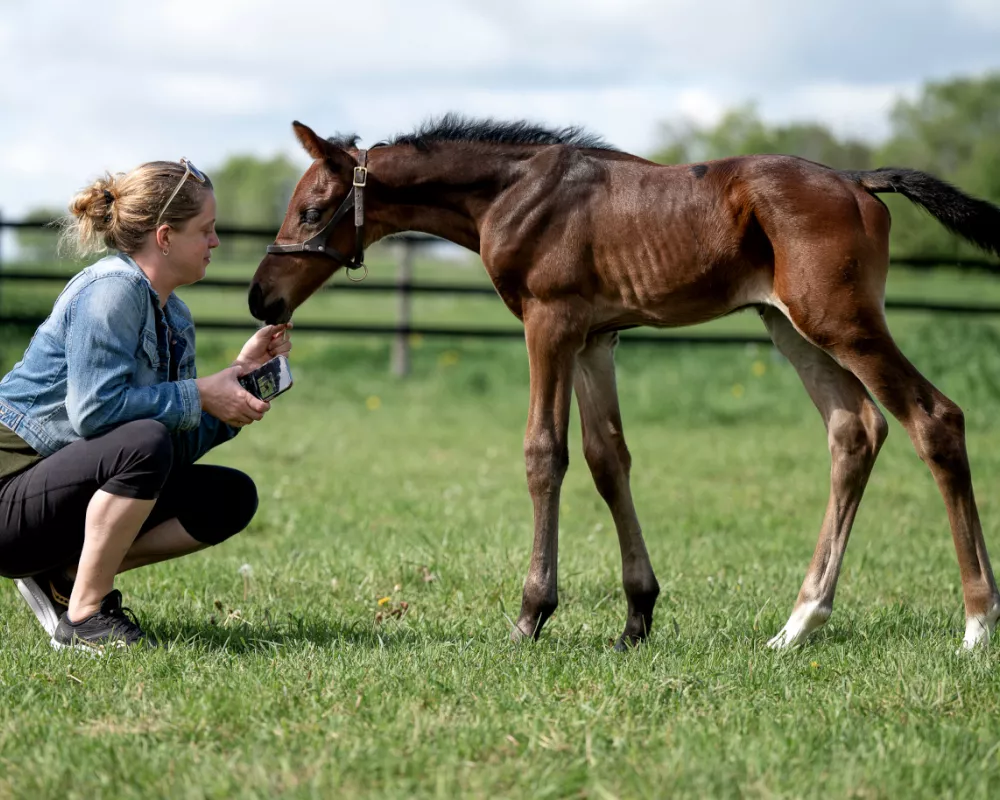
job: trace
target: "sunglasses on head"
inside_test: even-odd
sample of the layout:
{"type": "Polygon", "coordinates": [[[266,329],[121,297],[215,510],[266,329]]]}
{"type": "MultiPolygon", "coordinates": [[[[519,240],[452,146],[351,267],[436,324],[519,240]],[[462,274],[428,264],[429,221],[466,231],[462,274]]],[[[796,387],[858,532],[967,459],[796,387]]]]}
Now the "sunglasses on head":
{"type": "Polygon", "coordinates": [[[164,205],[157,219],[155,228],[160,225],[160,221],[173,200],[177,195],[189,175],[203,185],[208,179],[206,175],[185,158],[180,158],[179,163],[184,165],[185,172],[180,181],[164,205]]]}

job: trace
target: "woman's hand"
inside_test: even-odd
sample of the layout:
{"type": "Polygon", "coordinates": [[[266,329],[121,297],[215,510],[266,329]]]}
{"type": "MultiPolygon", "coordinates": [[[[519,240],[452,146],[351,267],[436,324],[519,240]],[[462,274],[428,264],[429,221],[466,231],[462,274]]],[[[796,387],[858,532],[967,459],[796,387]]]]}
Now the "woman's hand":
{"type": "Polygon", "coordinates": [[[223,422],[234,427],[242,427],[260,419],[270,409],[270,404],[259,399],[245,390],[236,379],[244,372],[240,366],[232,366],[222,371],[196,380],[196,384],[200,395],[202,409],[223,422]]]}
{"type": "Polygon", "coordinates": [[[247,341],[233,365],[241,368],[240,376],[258,368],[273,358],[279,355],[287,355],[292,346],[288,335],[293,326],[291,322],[283,324],[263,326],[247,341]]]}

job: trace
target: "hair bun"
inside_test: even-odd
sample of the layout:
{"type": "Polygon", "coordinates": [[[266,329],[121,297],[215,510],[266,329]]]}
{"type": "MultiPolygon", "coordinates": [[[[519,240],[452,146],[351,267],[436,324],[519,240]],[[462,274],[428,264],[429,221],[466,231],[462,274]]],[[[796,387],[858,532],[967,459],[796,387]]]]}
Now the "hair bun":
{"type": "Polygon", "coordinates": [[[108,230],[113,218],[113,205],[118,196],[116,190],[116,179],[108,173],[78,193],[71,202],[69,209],[73,216],[77,218],[90,220],[98,231],[108,230]]]}

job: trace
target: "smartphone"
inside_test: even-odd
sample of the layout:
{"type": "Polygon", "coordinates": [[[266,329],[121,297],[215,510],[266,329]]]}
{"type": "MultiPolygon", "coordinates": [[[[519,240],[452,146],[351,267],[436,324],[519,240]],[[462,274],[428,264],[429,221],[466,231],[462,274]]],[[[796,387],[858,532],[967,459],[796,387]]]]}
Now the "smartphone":
{"type": "Polygon", "coordinates": [[[250,393],[262,400],[269,401],[283,393],[293,386],[293,381],[289,366],[287,356],[279,355],[252,372],[238,378],[241,385],[250,393]]]}

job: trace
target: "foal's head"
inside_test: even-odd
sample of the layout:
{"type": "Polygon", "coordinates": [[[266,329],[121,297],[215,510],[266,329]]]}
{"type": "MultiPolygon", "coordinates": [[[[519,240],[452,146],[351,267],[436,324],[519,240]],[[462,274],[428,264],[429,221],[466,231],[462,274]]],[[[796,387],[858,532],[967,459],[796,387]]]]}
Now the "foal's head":
{"type": "Polygon", "coordinates": [[[286,322],[294,310],[341,267],[351,260],[360,260],[353,209],[348,209],[322,236],[318,237],[344,202],[354,186],[358,162],[350,151],[356,146],[354,137],[338,140],[324,140],[307,126],[295,121],[293,127],[298,140],[314,160],[295,187],[283,222],[276,238],[277,247],[272,247],[258,266],[251,285],[249,300],[251,314],[269,323],[286,322]],[[321,241],[318,246],[303,249],[298,246],[314,238],[321,241]]]}
{"type": "Polygon", "coordinates": [[[606,143],[575,128],[549,129],[525,122],[498,122],[494,120],[470,120],[454,114],[427,123],[414,133],[395,137],[378,151],[379,180],[367,176],[365,151],[357,150],[355,137],[325,140],[304,125],[294,122],[295,135],[314,160],[297,184],[276,240],[258,267],[248,296],[252,315],[269,323],[287,322],[293,311],[341,267],[357,267],[363,257],[363,244],[403,230],[419,230],[449,239],[478,252],[480,232],[470,204],[490,202],[526,161],[544,147],[555,146],[613,151],[606,143]],[[363,226],[364,214],[355,217],[357,192],[378,203],[367,203],[372,214],[363,226]],[[394,158],[388,151],[399,146],[406,157],[394,158]],[[370,182],[372,189],[361,189],[370,182]]]}

